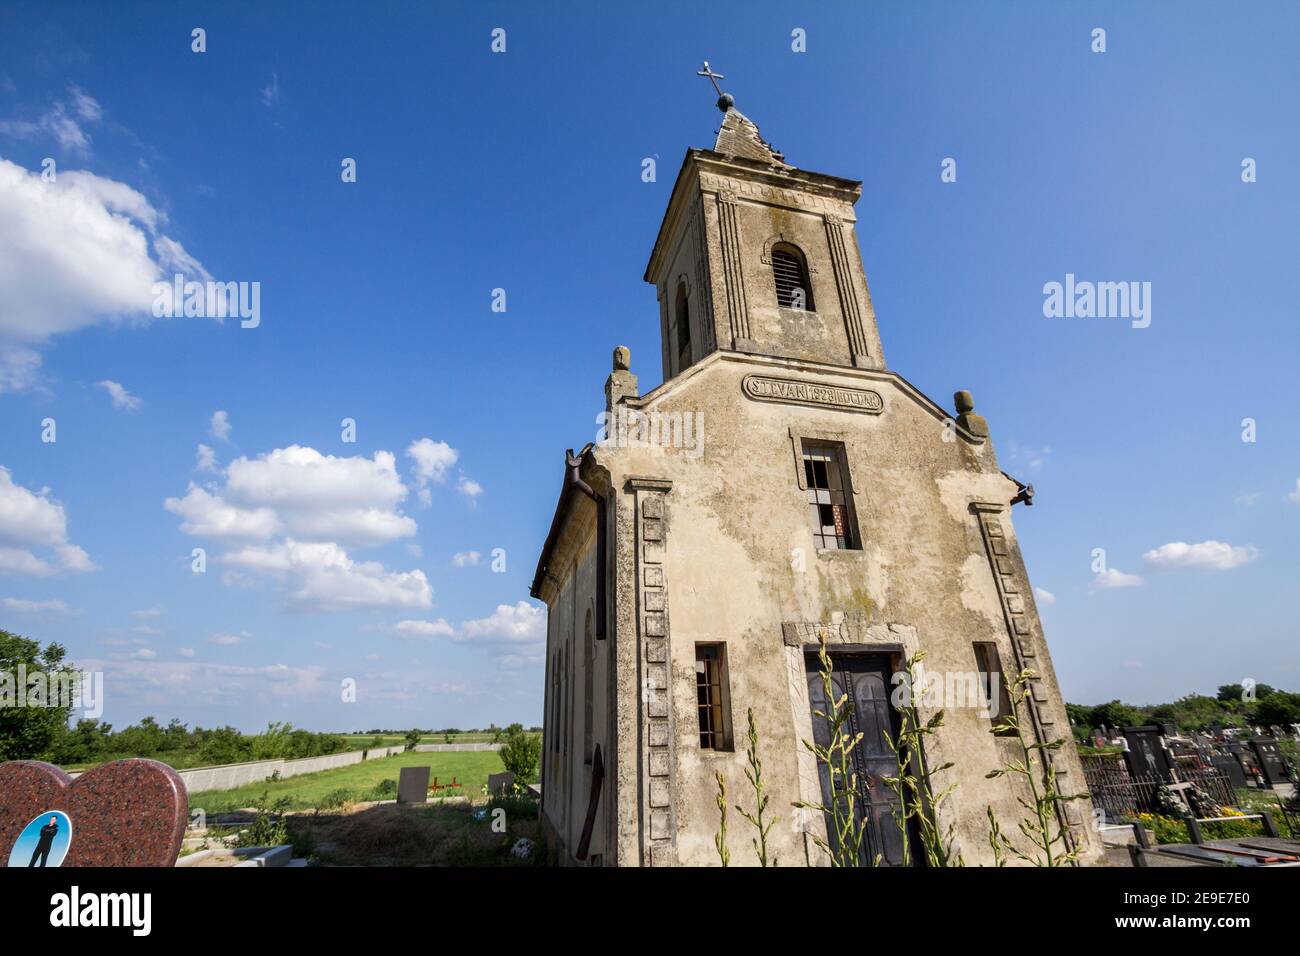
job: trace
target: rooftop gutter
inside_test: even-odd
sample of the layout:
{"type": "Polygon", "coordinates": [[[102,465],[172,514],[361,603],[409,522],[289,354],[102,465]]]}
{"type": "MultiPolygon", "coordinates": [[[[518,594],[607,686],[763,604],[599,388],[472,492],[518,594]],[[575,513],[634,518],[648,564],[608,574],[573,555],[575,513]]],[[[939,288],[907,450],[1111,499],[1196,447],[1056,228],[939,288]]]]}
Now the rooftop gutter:
{"type": "Polygon", "coordinates": [[[596,640],[605,640],[607,635],[607,504],[606,500],[581,478],[581,467],[594,446],[589,442],[576,456],[571,448],[565,451],[566,465],[565,477],[550,529],[543,547],[530,589],[530,596],[539,600],[542,585],[550,573],[549,563],[554,547],[568,516],[571,492],[577,491],[592,500],[597,509],[596,640]]]}

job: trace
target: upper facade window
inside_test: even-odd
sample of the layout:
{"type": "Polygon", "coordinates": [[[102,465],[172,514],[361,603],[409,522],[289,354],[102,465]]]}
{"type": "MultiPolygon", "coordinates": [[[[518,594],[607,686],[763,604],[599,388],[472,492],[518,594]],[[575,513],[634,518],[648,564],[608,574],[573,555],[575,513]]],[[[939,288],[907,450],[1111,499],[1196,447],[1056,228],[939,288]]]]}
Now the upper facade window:
{"type": "Polygon", "coordinates": [[[678,286],[675,307],[677,365],[677,373],[681,372],[691,365],[692,359],[691,336],[688,291],[686,286],[683,282],[678,286]]]}
{"type": "Polygon", "coordinates": [[[822,549],[857,550],[861,548],[854,517],[843,444],[803,441],[802,456],[811,528],[816,546],[822,549]]]}
{"type": "Polygon", "coordinates": [[[811,288],[808,278],[808,273],[802,253],[795,247],[786,243],[779,243],[772,248],[771,259],[778,305],[782,308],[803,311],[814,311],[811,288]]]}

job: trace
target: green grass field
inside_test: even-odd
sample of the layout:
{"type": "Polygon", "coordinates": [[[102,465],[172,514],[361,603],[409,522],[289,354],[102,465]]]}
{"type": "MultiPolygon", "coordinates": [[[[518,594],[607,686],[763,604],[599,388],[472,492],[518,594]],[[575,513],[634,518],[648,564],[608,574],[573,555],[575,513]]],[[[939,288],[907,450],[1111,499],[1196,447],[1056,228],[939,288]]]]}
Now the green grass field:
{"type": "Polygon", "coordinates": [[[385,779],[397,780],[402,767],[431,766],[431,781],[435,777],[445,784],[455,777],[464,787],[456,792],[477,797],[489,774],[502,772],[504,768],[497,752],[451,753],[410,752],[366,761],[345,767],[292,777],[280,781],[251,784],[231,790],[191,793],[189,800],[191,810],[200,808],[209,813],[250,807],[264,792],[268,792],[272,802],[283,797],[290,798],[292,810],[314,808],[326,794],[343,788],[361,794],[369,791],[385,779]]]}

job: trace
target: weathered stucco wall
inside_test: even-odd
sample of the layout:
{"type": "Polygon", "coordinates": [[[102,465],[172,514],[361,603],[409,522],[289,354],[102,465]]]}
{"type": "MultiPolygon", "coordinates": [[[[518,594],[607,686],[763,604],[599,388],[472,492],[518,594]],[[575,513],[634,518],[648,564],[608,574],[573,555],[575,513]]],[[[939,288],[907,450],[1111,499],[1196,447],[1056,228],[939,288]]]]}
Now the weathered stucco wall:
{"type": "MultiPolygon", "coordinates": [[[[543,749],[543,811],[553,832],[560,837],[567,863],[576,851],[584,825],[592,783],[594,751],[598,745],[608,756],[612,739],[612,640],[597,641],[595,634],[597,562],[594,508],[583,500],[561,544],[562,556],[548,593],[548,622],[543,749]],[[591,692],[590,711],[586,704],[589,685],[591,692]],[[592,727],[588,749],[587,723],[592,727]]],[[[605,756],[607,778],[587,855],[607,861],[614,833],[610,770],[611,759],[605,756]]]]}
{"type": "MultiPolygon", "coordinates": [[[[995,642],[1004,670],[1013,670],[1016,658],[972,502],[1009,502],[1017,487],[998,470],[991,445],[945,431],[944,415],[892,375],[720,353],[641,403],[646,411],[704,414],[703,452],[671,447],[600,447],[595,458],[609,473],[618,508],[617,565],[621,579],[634,578],[637,544],[629,478],[642,475],[672,482],[664,497],[673,739],[672,810],[677,862],[704,865],[716,863],[715,770],[723,774],[734,797],[745,801],[743,735],[747,708],[754,708],[774,808],[782,820],[773,834],[774,850],[789,864],[817,854],[801,831],[822,821],[806,819],[791,808],[793,800],[817,799],[815,770],[801,743],[812,731],[803,678],[803,648],[787,646],[781,624],[852,621],[834,639],[924,649],[932,672],[975,672],[974,641],[995,642]],[[817,551],[813,545],[792,434],[838,440],[845,444],[862,551],[817,551]],[[734,752],[701,751],[695,707],[694,643],[725,642],[728,653],[734,752]],[[885,402],[879,415],[748,398],[740,386],[749,373],[876,390],[885,402]]],[[[960,777],[961,785],[947,806],[967,861],[988,863],[985,805],[991,805],[1011,832],[1021,815],[1012,786],[983,776],[1012,756],[1012,741],[992,736],[987,715],[973,699],[968,707],[947,707],[946,724],[926,750],[931,765],[955,761],[940,783],[960,777]]],[[[634,665],[626,651],[637,642],[635,596],[620,589],[616,633],[623,667],[634,665]]],[[[1068,737],[1068,727],[1044,645],[1036,655],[1059,735],[1068,737]]],[[[745,824],[732,822],[732,860],[745,863],[752,855],[745,824]]],[[[1067,788],[1082,785],[1072,750],[1063,760],[1067,788]]],[[[635,703],[644,693],[624,674],[621,699],[635,703]]],[[[635,715],[621,714],[620,737],[636,738],[635,715]]],[[[1001,518],[1010,541],[1015,539],[1008,508],[1001,518]]],[[[618,815],[625,829],[633,822],[628,805],[618,815]]],[[[636,800],[635,786],[626,785],[619,794],[636,800]]],[[[624,761],[636,760],[635,750],[622,749],[624,761]]]]}

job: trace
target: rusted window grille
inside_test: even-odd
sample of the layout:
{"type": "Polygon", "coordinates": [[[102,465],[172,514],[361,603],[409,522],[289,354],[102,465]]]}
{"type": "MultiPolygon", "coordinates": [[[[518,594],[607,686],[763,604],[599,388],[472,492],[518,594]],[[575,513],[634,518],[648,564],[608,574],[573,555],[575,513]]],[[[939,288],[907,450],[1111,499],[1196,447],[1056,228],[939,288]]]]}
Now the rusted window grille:
{"type": "Polygon", "coordinates": [[[725,646],[718,644],[696,644],[696,674],[700,745],[702,749],[717,750],[729,750],[731,746],[727,715],[726,687],[725,646]]]}
{"type": "Polygon", "coordinates": [[[848,485],[841,446],[804,443],[802,454],[811,529],[816,547],[826,549],[860,549],[847,492],[848,485]]]}

